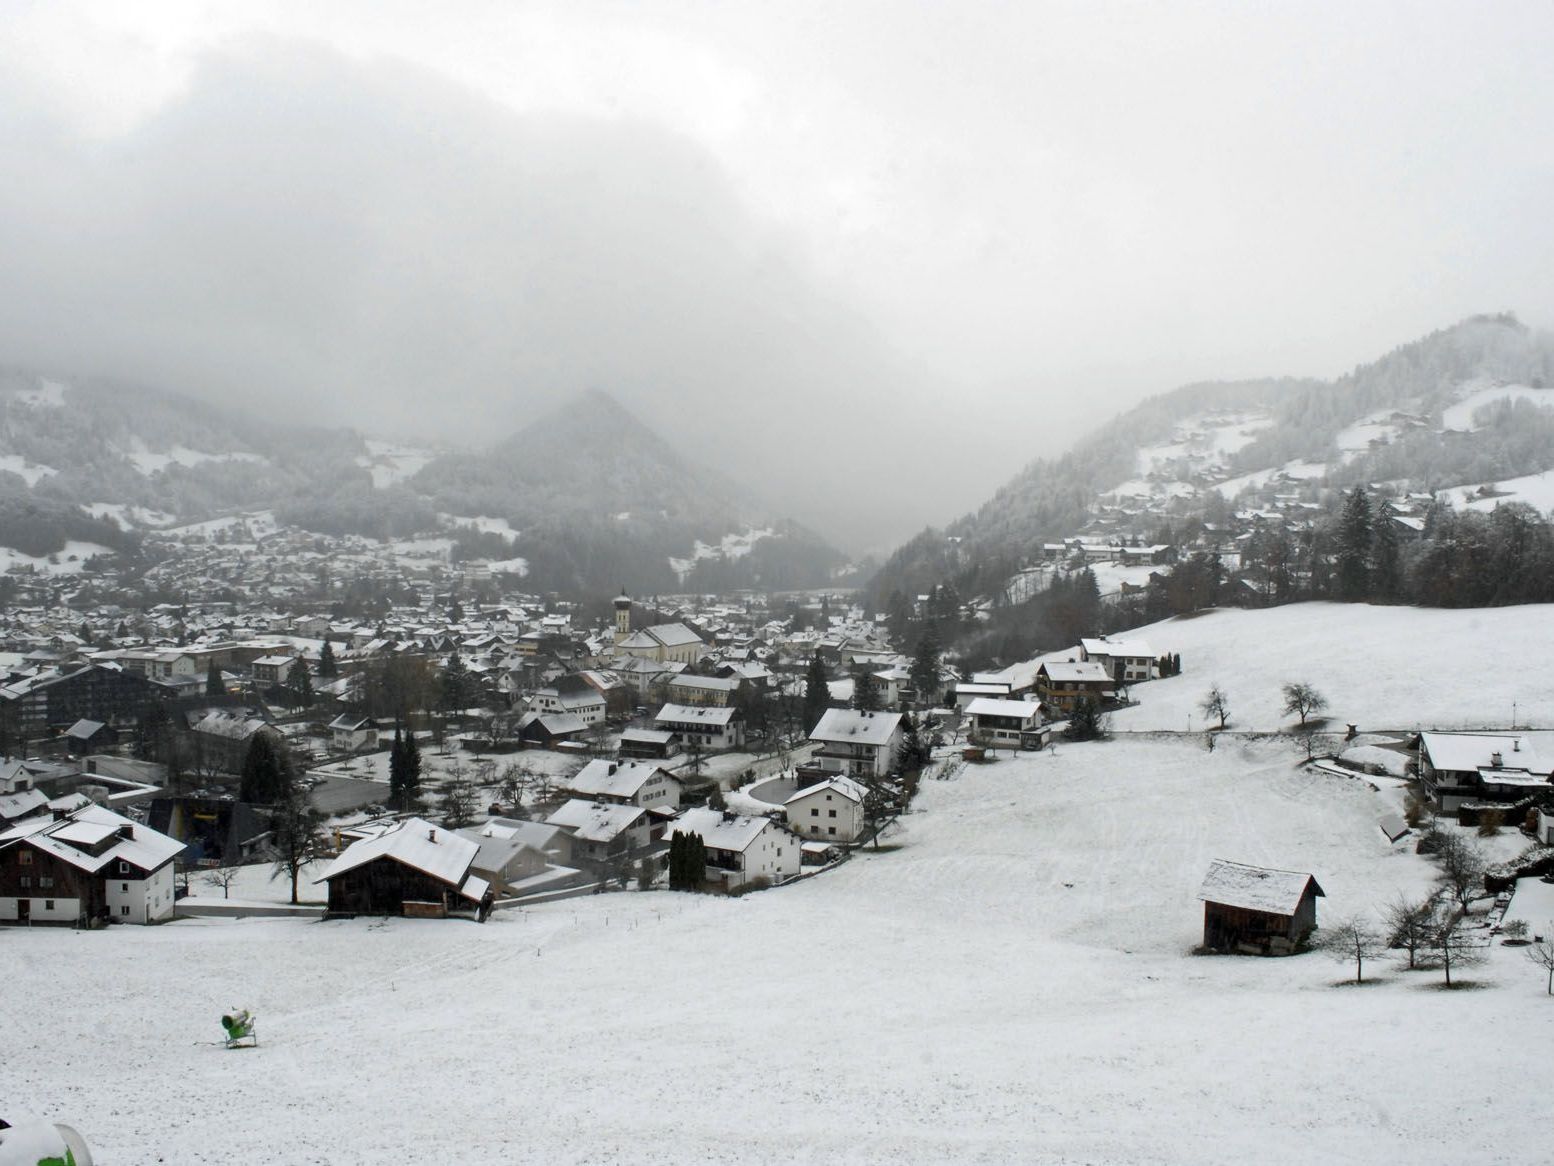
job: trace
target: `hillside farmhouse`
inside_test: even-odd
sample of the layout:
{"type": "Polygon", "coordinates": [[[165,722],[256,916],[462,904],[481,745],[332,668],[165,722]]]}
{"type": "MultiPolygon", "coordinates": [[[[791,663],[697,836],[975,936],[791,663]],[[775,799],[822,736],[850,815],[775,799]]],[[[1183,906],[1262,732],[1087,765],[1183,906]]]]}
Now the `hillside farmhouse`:
{"type": "Polygon", "coordinates": [[[1251,866],[1219,859],[1213,861],[1197,896],[1205,903],[1203,946],[1209,950],[1267,955],[1292,954],[1317,926],[1315,899],[1326,895],[1312,874],[1251,866]]]}

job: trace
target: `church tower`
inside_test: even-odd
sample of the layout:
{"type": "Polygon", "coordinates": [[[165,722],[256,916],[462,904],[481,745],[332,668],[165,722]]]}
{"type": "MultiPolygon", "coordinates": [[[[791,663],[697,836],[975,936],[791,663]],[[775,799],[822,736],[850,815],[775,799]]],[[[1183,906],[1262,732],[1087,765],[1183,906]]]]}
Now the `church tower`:
{"type": "Polygon", "coordinates": [[[623,592],[614,600],[615,614],[615,628],[614,643],[618,645],[630,634],[631,610],[632,600],[623,592]]]}

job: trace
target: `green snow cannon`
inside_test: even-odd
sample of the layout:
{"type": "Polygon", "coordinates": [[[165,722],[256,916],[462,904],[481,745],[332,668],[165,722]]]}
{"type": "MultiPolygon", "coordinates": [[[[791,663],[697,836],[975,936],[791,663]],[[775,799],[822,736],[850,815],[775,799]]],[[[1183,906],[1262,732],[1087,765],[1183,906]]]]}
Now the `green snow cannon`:
{"type": "Polygon", "coordinates": [[[93,1166],[93,1158],[83,1138],[71,1127],[38,1119],[29,1119],[12,1123],[0,1118],[0,1166],[93,1166]]]}
{"type": "Polygon", "coordinates": [[[248,1009],[233,1009],[221,1016],[221,1022],[226,1034],[225,1046],[229,1048],[242,1047],[242,1042],[249,1042],[253,1045],[257,1045],[256,1018],[248,1009]]]}

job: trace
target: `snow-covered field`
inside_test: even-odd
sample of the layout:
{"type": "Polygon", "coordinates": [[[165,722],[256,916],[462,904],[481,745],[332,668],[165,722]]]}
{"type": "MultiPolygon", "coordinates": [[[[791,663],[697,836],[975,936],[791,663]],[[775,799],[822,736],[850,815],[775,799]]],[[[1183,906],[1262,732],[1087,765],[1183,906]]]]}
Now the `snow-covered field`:
{"type": "Polygon", "coordinates": [[[412,477],[433,460],[434,455],[432,451],[369,438],[365,443],[368,453],[356,458],[356,464],[371,471],[373,488],[382,489],[412,477]]]}
{"type": "Polygon", "coordinates": [[[1295,722],[1281,712],[1283,683],[1309,681],[1330,701],[1327,715],[1338,728],[1352,722],[1364,729],[1483,726],[1509,727],[1514,707],[1517,725],[1554,727],[1554,687],[1546,682],[1544,663],[1554,651],[1554,604],[1457,610],[1319,603],[1305,603],[1260,611],[1220,610],[1166,620],[1116,637],[1146,640],[1157,654],[1176,653],[1182,657],[1183,675],[1134,687],[1138,706],[1112,714],[1115,728],[1129,730],[1181,730],[1207,728],[1198,704],[1212,683],[1219,682],[1229,698],[1231,728],[1256,731],[1286,728],[1295,722]]]}
{"type": "Polygon", "coordinates": [[[43,478],[58,474],[58,470],[52,467],[32,462],[18,454],[0,455],[0,471],[12,473],[22,478],[29,488],[36,486],[43,478]]]}
{"type": "Polygon", "coordinates": [[[1458,505],[1471,509],[1488,512],[1503,503],[1518,502],[1524,503],[1544,514],[1554,508],[1554,469],[1535,474],[1484,484],[1496,492],[1490,497],[1476,497],[1481,485],[1458,486],[1444,492],[1458,505]]]}
{"type": "Polygon", "coordinates": [[[84,569],[87,560],[95,556],[116,554],[112,549],[100,544],[78,540],[67,540],[65,546],[52,556],[32,556],[10,547],[0,546],[0,573],[19,569],[35,571],[41,574],[75,574],[84,569]]]}
{"type": "Polygon", "coordinates": [[[1442,429],[1468,432],[1474,430],[1473,415],[1478,409],[1501,400],[1516,399],[1530,400],[1541,407],[1554,407],[1554,391],[1521,385],[1499,385],[1476,388],[1469,385],[1465,396],[1455,404],[1444,410],[1442,416],[1442,429]]]}
{"type": "Polygon", "coordinates": [[[1313,871],[1327,892],[1319,913],[1330,920],[1426,885],[1432,868],[1374,827],[1388,801],[1363,782],[1296,769],[1288,747],[1118,741],[1005,759],[926,786],[897,846],[808,881],[738,900],[633,891],[499,913],[486,925],[433,921],[187,920],[148,930],[6,932],[0,946],[0,982],[6,983],[0,1092],[8,1107],[75,1123],[104,1162],[129,1163],[760,1162],[1533,1162],[1547,1159],[1541,1112],[1554,1013],[1538,971],[1508,948],[1471,974],[1483,991],[1436,992],[1437,974],[1373,965],[1374,987],[1335,986],[1350,973],[1317,954],[1275,961],[1189,955],[1201,932],[1198,881],[1216,856],[1313,871]],[[219,1013],[235,1003],[258,1011],[261,1047],[236,1053],[214,1047],[219,1013]],[[1429,1082],[1449,1076],[1449,1098],[1429,1082]]]}

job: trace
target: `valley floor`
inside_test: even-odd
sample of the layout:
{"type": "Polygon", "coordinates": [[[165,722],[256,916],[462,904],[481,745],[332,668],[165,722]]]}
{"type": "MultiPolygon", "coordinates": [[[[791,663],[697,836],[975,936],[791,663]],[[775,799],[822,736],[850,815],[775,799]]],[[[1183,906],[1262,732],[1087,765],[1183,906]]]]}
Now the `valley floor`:
{"type": "Polygon", "coordinates": [[[460,921],[185,920],[154,929],[0,932],[0,1095],[6,1106],[76,1124],[105,1163],[754,1162],[1230,1163],[1235,1162],[1532,1162],[1548,1156],[1542,1116],[1554,1012],[1540,972],[1511,949],[1495,947],[1473,990],[1437,991],[1438,974],[1374,966],[1374,986],[1339,985],[1352,971],[1317,954],[1277,960],[1190,955],[1202,932],[1198,884],[1213,857],[1313,871],[1327,892],[1318,916],[1329,921],[1428,885],[1433,867],[1375,828],[1397,792],[1296,767],[1288,744],[1114,741],[1001,760],[925,786],[895,845],[817,878],[737,900],[663,893],[622,893],[497,914],[484,927],[460,921]],[[220,1012],[235,1003],[257,1011],[262,1045],[239,1053],[215,1047],[220,1012]]]}

